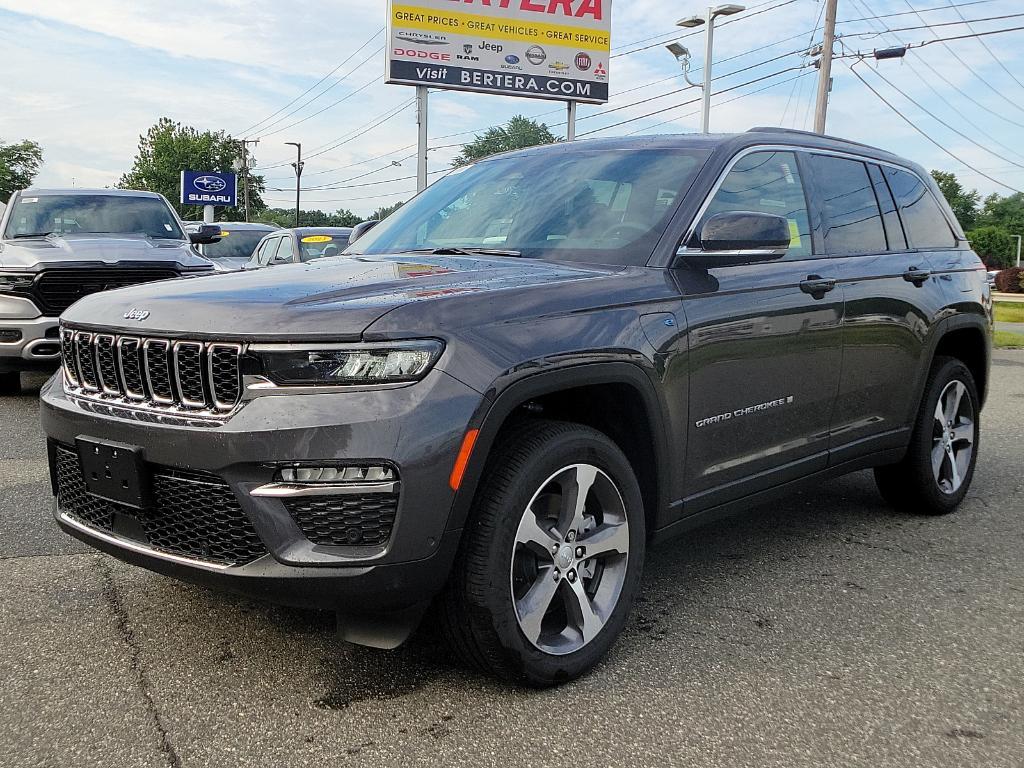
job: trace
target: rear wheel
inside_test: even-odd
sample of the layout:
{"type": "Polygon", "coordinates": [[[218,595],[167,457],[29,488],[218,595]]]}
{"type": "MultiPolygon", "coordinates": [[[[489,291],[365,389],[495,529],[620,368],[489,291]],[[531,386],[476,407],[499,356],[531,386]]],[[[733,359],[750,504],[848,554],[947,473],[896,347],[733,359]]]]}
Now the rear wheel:
{"type": "Polygon", "coordinates": [[[16,395],[21,393],[20,373],[15,371],[13,372],[0,372],[0,395],[16,395]]]}
{"type": "Polygon", "coordinates": [[[534,422],[513,432],[491,460],[480,489],[453,576],[442,600],[442,624],[452,646],[470,663],[487,672],[517,683],[544,687],[574,679],[595,665],[619,636],[639,587],[645,548],[644,513],[639,487],[627,459],[613,442],[599,431],[578,425],[555,422],[534,422]]]}
{"type": "Polygon", "coordinates": [[[959,359],[941,357],[936,359],[928,382],[906,456],[899,464],[875,468],[876,482],[883,496],[893,505],[911,512],[926,514],[945,514],[953,511],[967,494],[975,469],[979,436],[978,418],[980,406],[974,379],[970,371],[959,359]]]}

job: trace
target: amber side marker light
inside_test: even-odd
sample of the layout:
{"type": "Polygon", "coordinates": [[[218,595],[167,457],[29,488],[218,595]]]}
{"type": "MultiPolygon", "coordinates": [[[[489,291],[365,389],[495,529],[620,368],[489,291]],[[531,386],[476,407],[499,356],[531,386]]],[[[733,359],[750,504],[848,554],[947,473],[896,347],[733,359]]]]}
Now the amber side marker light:
{"type": "Polygon", "coordinates": [[[467,431],[464,437],[450,477],[450,487],[455,491],[459,490],[464,474],[474,446],[479,433],[479,429],[472,429],[467,431]]]}

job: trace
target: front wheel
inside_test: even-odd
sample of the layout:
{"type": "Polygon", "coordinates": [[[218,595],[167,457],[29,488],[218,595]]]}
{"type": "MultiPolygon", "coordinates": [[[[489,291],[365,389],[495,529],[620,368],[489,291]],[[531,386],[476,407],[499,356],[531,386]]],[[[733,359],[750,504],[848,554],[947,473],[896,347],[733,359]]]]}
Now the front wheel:
{"type": "Polygon", "coordinates": [[[639,587],[645,551],[644,512],[639,486],[628,460],[606,435],[584,426],[538,420],[513,431],[491,459],[480,488],[454,574],[442,600],[442,621],[450,642],[465,660],[485,671],[515,683],[546,687],[576,678],[595,665],[619,636],[639,587]]]}
{"type": "Polygon", "coordinates": [[[980,404],[974,379],[969,369],[959,359],[942,357],[936,359],[929,378],[906,456],[900,463],[874,469],[876,482],[884,498],[899,509],[922,514],[945,514],[954,511],[967,494],[975,469],[979,439],[979,418],[980,404]]]}

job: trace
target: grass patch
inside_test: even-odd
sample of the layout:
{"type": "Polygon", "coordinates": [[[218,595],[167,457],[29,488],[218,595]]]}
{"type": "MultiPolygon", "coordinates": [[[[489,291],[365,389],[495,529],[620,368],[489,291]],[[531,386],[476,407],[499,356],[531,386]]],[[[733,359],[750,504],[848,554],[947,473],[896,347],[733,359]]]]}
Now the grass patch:
{"type": "Polygon", "coordinates": [[[1024,303],[998,302],[994,302],[994,308],[995,320],[1001,322],[1024,323],[1024,303]]]}
{"type": "Polygon", "coordinates": [[[1015,333],[1013,332],[996,330],[994,333],[994,346],[997,348],[1024,348],[1024,334],[1015,333]]]}

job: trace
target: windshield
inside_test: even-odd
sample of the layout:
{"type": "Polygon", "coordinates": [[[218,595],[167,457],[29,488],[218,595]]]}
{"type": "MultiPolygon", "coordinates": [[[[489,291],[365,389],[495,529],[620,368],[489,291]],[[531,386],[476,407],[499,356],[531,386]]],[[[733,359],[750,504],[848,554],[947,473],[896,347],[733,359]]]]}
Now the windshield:
{"type": "Polygon", "coordinates": [[[139,197],[97,194],[93,195],[56,195],[20,196],[13,205],[5,232],[5,238],[38,236],[52,233],[61,235],[98,233],[109,234],[136,234],[153,238],[181,240],[186,239],[172,211],[162,199],[151,197],[139,197]]]}
{"type": "Polygon", "coordinates": [[[438,248],[474,248],[519,251],[523,256],[611,264],[646,264],[669,219],[709,153],[695,150],[632,149],[542,153],[520,157],[500,157],[457,170],[434,184],[357,241],[348,252],[371,254],[438,248]]]}
{"type": "Polygon", "coordinates": [[[222,230],[220,242],[202,245],[203,256],[213,259],[227,258],[248,260],[263,237],[267,235],[270,230],[222,230]]]}

